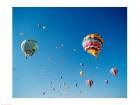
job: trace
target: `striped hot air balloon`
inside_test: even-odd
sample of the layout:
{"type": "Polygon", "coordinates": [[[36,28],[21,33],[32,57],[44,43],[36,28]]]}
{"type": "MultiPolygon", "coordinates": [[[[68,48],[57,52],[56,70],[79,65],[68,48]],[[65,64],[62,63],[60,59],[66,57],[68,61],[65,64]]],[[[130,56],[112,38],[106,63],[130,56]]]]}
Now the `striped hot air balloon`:
{"type": "Polygon", "coordinates": [[[82,44],[83,47],[85,51],[86,51],[91,54],[97,58],[99,53],[100,53],[101,50],[103,46],[104,41],[102,37],[98,34],[90,34],[85,37],[84,38],[82,44]]]}

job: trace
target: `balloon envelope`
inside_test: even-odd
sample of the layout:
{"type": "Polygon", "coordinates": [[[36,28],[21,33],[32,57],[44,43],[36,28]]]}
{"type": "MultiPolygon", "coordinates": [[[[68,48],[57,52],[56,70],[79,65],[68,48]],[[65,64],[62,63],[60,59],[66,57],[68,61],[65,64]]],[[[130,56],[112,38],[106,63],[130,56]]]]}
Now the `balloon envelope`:
{"type": "Polygon", "coordinates": [[[115,67],[110,69],[110,73],[114,76],[116,76],[118,73],[118,69],[115,67]]]}
{"type": "Polygon", "coordinates": [[[83,71],[80,71],[80,75],[81,77],[85,74],[84,73],[83,71]]]}
{"type": "Polygon", "coordinates": [[[83,67],[85,65],[82,63],[80,63],[80,66],[83,67]]]}
{"type": "Polygon", "coordinates": [[[103,81],[107,84],[110,82],[107,80],[103,81]]]}
{"type": "Polygon", "coordinates": [[[76,83],[75,85],[77,88],[78,84],[78,83],[76,83]]]}
{"type": "Polygon", "coordinates": [[[104,41],[102,37],[98,34],[89,34],[91,35],[86,35],[88,36],[84,37],[82,44],[83,47],[85,51],[86,51],[92,55],[96,57],[98,57],[98,55],[100,52],[102,48],[104,41]]]}
{"type": "Polygon", "coordinates": [[[93,84],[93,80],[86,80],[87,85],[91,88],[93,84]]]}
{"type": "Polygon", "coordinates": [[[46,27],[47,26],[42,26],[42,30],[43,28],[45,31],[46,27]]]}
{"type": "Polygon", "coordinates": [[[37,41],[31,40],[24,40],[21,44],[21,49],[25,56],[26,57],[32,56],[38,49],[38,46],[37,41]]]}

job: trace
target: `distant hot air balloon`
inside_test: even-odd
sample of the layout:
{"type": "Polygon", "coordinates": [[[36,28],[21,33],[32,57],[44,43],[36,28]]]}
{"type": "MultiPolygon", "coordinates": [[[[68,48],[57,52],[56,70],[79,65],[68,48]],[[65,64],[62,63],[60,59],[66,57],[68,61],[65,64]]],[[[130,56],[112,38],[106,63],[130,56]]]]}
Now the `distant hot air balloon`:
{"type": "Polygon", "coordinates": [[[100,53],[101,50],[103,46],[104,41],[102,37],[98,34],[89,34],[91,35],[86,35],[88,36],[84,37],[82,44],[83,47],[85,51],[86,51],[97,58],[99,53],[100,53]]]}
{"type": "Polygon", "coordinates": [[[53,83],[53,81],[50,81],[51,86],[53,83]]]}
{"type": "Polygon", "coordinates": [[[73,49],[74,52],[78,51],[76,50],[78,49],[73,49]]]}
{"type": "Polygon", "coordinates": [[[66,85],[66,83],[64,81],[63,84],[64,88],[66,85]]]}
{"type": "Polygon", "coordinates": [[[19,35],[23,36],[25,34],[22,32],[20,32],[19,35]]]}
{"type": "Polygon", "coordinates": [[[114,68],[111,68],[110,73],[114,76],[116,76],[118,74],[118,70],[115,66],[114,68]]]}
{"type": "Polygon", "coordinates": [[[53,91],[55,91],[55,88],[53,88],[53,91]]]}
{"type": "Polygon", "coordinates": [[[59,84],[59,88],[61,88],[61,84],[59,84]]]}
{"type": "Polygon", "coordinates": [[[85,65],[82,63],[80,63],[80,66],[83,67],[85,65]]]}
{"type": "Polygon", "coordinates": [[[45,30],[46,28],[46,26],[42,26],[42,29],[45,30]]]}
{"type": "Polygon", "coordinates": [[[36,27],[41,28],[41,25],[39,24],[36,25],[38,26],[36,27]]]}
{"type": "Polygon", "coordinates": [[[96,70],[97,69],[100,67],[96,66],[96,70]]]}
{"type": "Polygon", "coordinates": [[[15,71],[15,68],[13,68],[13,71],[15,71]]]}
{"type": "Polygon", "coordinates": [[[59,45],[62,47],[64,47],[64,44],[62,43],[59,45]]]}
{"type": "Polygon", "coordinates": [[[37,27],[41,29],[46,30],[47,28],[47,26],[45,25],[37,24],[37,27]]]}
{"type": "Polygon", "coordinates": [[[47,93],[43,92],[43,96],[44,95],[47,93]]]}
{"type": "Polygon", "coordinates": [[[110,82],[107,80],[103,81],[107,84],[110,82]]]}
{"type": "Polygon", "coordinates": [[[75,85],[77,88],[78,84],[78,83],[76,83],[75,85]]]}
{"type": "Polygon", "coordinates": [[[38,49],[38,46],[37,41],[31,40],[24,40],[21,44],[21,49],[24,54],[26,58],[33,55],[38,49]]]}
{"type": "Polygon", "coordinates": [[[91,88],[93,84],[93,80],[86,80],[87,85],[91,88]]]}
{"type": "Polygon", "coordinates": [[[69,89],[69,85],[67,85],[69,84],[65,85],[64,89],[65,87],[65,89],[69,89]]]}
{"type": "Polygon", "coordinates": [[[80,71],[80,75],[81,77],[85,74],[84,73],[83,71],[80,71]]]}

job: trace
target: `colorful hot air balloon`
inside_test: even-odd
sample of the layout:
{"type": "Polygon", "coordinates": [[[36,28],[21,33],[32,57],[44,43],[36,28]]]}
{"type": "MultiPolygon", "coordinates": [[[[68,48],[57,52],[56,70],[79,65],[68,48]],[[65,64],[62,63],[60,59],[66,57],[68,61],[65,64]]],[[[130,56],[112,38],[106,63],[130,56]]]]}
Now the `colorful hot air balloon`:
{"type": "Polygon", "coordinates": [[[24,54],[26,58],[33,55],[38,49],[38,46],[37,41],[31,40],[24,40],[21,44],[21,49],[24,54]]]}
{"type": "Polygon", "coordinates": [[[86,80],[87,85],[91,88],[93,84],[93,80],[86,80]]]}
{"type": "Polygon", "coordinates": [[[85,74],[84,73],[83,71],[80,71],[80,75],[81,77],[85,74]]]}
{"type": "Polygon", "coordinates": [[[100,53],[101,50],[103,46],[104,41],[102,37],[98,34],[89,34],[91,35],[86,35],[88,36],[84,37],[82,44],[83,47],[85,51],[86,51],[91,54],[97,58],[99,53],[100,53]]]}
{"type": "Polygon", "coordinates": [[[111,68],[110,73],[114,76],[116,76],[118,72],[118,70],[115,66],[114,68],[111,68]]]}

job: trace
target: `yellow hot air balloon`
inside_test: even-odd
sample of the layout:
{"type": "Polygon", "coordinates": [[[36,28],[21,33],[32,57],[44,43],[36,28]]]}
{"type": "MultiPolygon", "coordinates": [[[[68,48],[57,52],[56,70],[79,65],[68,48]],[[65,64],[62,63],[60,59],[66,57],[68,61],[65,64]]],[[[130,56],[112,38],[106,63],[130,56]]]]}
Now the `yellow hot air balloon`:
{"type": "Polygon", "coordinates": [[[84,38],[82,44],[83,47],[85,51],[86,51],[91,54],[97,58],[99,53],[100,53],[101,50],[104,42],[103,38],[98,34],[90,34],[85,37],[84,38]]]}

